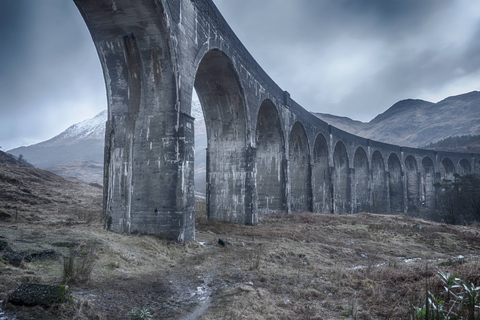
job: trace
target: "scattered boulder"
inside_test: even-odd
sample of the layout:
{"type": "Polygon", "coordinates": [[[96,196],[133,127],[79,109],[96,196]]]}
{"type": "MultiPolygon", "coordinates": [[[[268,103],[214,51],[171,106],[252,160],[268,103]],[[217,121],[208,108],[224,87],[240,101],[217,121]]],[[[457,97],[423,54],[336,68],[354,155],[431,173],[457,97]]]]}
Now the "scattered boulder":
{"type": "Polygon", "coordinates": [[[10,220],[12,219],[12,215],[3,210],[0,210],[0,221],[5,221],[10,220]]]}
{"type": "Polygon", "coordinates": [[[0,238],[0,251],[8,250],[9,246],[8,247],[8,242],[4,240],[1,240],[0,238]]]}
{"type": "Polygon", "coordinates": [[[67,303],[71,301],[72,299],[71,293],[68,287],[64,285],[58,286],[23,282],[8,299],[8,302],[14,305],[25,306],[39,306],[46,307],[58,304],[67,303]]]}
{"type": "Polygon", "coordinates": [[[28,262],[43,261],[55,259],[62,255],[61,253],[52,249],[45,249],[47,250],[33,251],[30,250],[26,251],[21,251],[7,250],[4,252],[2,257],[4,261],[16,267],[19,267],[23,261],[28,262]]]}
{"type": "Polygon", "coordinates": [[[227,241],[220,238],[218,240],[218,244],[221,246],[230,246],[231,244],[231,243],[227,241]]]}

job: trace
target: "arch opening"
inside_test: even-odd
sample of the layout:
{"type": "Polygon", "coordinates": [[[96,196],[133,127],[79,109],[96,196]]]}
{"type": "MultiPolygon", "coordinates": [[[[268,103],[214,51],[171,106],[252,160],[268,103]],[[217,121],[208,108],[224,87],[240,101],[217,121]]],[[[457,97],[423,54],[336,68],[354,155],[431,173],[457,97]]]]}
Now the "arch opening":
{"type": "Polygon", "coordinates": [[[257,149],[256,153],[257,167],[256,179],[257,189],[258,213],[284,213],[287,211],[285,193],[285,161],[284,154],[285,154],[284,141],[279,116],[276,107],[270,100],[265,100],[260,107],[257,119],[256,132],[256,145],[257,149]]]}
{"type": "Polygon", "coordinates": [[[417,164],[415,158],[410,155],[405,158],[406,177],[407,199],[408,212],[417,212],[419,208],[419,180],[420,182],[417,164]]]}
{"type": "Polygon", "coordinates": [[[444,158],[441,163],[442,163],[441,170],[441,176],[442,180],[446,180],[453,181],[454,179],[455,167],[451,159],[449,158],[444,158]]]}
{"type": "Polygon", "coordinates": [[[434,164],[431,158],[427,156],[422,159],[422,165],[423,169],[422,178],[421,199],[423,207],[433,209],[435,205],[435,194],[434,179],[435,177],[434,164]]]}
{"type": "Polygon", "coordinates": [[[459,162],[459,173],[462,175],[470,174],[472,171],[472,167],[470,163],[471,162],[466,159],[461,159],[459,162]]]}
{"type": "Polygon", "coordinates": [[[303,127],[298,121],[293,126],[290,134],[289,143],[289,163],[291,198],[291,212],[299,212],[310,211],[311,193],[311,185],[310,166],[308,141],[307,136],[303,127]]]}
{"type": "Polygon", "coordinates": [[[390,209],[391,213],[403,213],[405,209],[404,202],[403,178],[403,174],[400,161],[398,157],[394,152],[389,157],[388,161],[389,177],[389,187],[390,205],[390,209]]]}
{"type": "Polygon", "coordinates": [[[224,52],[215,49],[208,52],[199,63],[195,80],[194,87],[202,107],[206,127],[207,139],[206,162],[206,205],[207,217],[211,219],[248,224],[257,223],[253,212],[248,210],[251,206],[246,203],[253,199],[246,199],[249,192],[248,188],[250,175],[248,165],[250,155],[246,144],[247,138],[247,119],[245,98],[237,75],[231,61],[224,52]]]}
{"type": "Polygon", "coordinates": [[[369,172],[368,159],[365,150],[359,146],[356,151],[354,157],[354,182],[353,187],[355,188],[354,195],[354,212],[367,212],[370,210],[369,183],[369,172]]]}
{"type": "Polygon", "coordinates": [[[333,170],[332,185],[333,188],[332,193],[333,202],[332,209],[333,213],[343,214],[350,213],[351,206],[350,199],[351,190],[349,182],[349,172],[348,155],[346,151],[345,145],[339,140],[336,144],[333,155],[333,162],[334,166],[333,170]]]}
{"type": "Polygon", "coordinates": [[[387,189],[385,169],[384,159],[379,151],[375,151],[372,156],[372,185],[373,183],[372,192],[372,211],[376,213],[382,213],[388,210],[388,194],[387,189]]]}
{"type": "Polygon", "coordinates": [[[313,209],[314,212],[330,212],[331,194],[330,193],[330,172],[328,160],[328,147],[327,142],[323,134],[319,134],[316,138],[314,146],[314,155],[313,180],[314,178],[313,187],[313,200],[314,198],[313,209]]]}

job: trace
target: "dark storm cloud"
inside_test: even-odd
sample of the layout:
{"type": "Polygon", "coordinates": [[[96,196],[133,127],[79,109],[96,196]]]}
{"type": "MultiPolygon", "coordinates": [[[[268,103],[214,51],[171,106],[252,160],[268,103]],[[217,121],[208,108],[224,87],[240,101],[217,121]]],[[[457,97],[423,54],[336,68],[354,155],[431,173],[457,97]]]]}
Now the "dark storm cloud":
{"type": "MultiPolygon", "coordinates": [[[[418,98],[435,102],[448,96],[480,89],[480,2],[475,0],[241,0],[214,0],[222,14],[248,50],[271,77],[298,102],[308,110],[346,116],[364,121],[368,121],[401,99],[418,98]]],[[[105,90],[98,58],[84,22],[71,0],[0,0],[0,145],[5,150],[21,137],[44,140],[64,130],[67,126],[93,116],[105,107],[105,90]]]]}
{"type": "Polygon", "coordinates": [[[292,97],[309,110],[343,115],[367,121],[399,100],[409,98],[418,98],[439,100],[447,96],[480,89],[480,81],[473,76],[479,73],[478,43],[479,34],[474,32],[480,13],[480,6],[473,0],[447,1],[439,0],[374,0],[289,0],[280,2],[272,0],[257,1],[245,0],[234,4],[229,0],[214,0],[235,31],[260,64],[284,90],[290,91],[292,97]]]}

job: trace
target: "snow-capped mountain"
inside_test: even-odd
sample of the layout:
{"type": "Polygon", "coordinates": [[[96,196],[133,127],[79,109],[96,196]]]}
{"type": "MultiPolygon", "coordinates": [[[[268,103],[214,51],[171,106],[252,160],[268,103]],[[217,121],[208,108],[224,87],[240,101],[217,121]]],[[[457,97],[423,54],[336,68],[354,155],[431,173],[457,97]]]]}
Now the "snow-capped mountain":
{"type": "Polygon", "coordinates": [[[88,119],[79,123],[73,125],[66,129],[65,131],[48,141],[54,141],[58,143],[62,141],[70,140],[73,141],[84,139],[104,139],[105,129],[105,124],[107,120],[107,110],[104,110],[91,119],[88,119]]]}
{"type": "MultiPolygon", "coordinates": [[[[37,167],[48,170],[57,174],[67,177],[74,177],[89,182],[103,184],[103,178],[104,140],[105,134],[105,124],[107,120],[107,111],[104,110],[93,118],[74,124],[58,135],[50,139],[30,146],[17,148],[8,151],[8,153],[18,156],[22,154],[25,159],[37,167]]],[[[191,113],[195,119],[195,136],[196,153],[195,174],[199,182],[198,189],[201,191],[205,189],[205,150],[207,143],[205,126],[202,109],[199,101],[193,101],[191,113]]]]}

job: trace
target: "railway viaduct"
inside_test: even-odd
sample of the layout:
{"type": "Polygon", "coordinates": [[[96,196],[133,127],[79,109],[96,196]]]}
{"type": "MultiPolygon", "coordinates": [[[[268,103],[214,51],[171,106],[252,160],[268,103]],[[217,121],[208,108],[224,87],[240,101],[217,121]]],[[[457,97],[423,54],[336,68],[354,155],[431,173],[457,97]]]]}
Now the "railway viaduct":
{"type": "Polygon", "coordinates": [[[360,212],[403,213],[433,209],[436,201],[434,183],[458,173],[480,173],[480,155],[428,151],[380,143],[349,134],[325,123],[301,107],[264,72],[235,35],[211,0],[74,0],[90,31],[103,68],[108,102],[108,120],[106,126],[104,198],[105,228],[118,233],[140,232],[183,241],[195,239],[194,182],[194,119],[190,116],[192,93],[195,88],[201,103],[207,128],[207,214],[209,218],[243,224],[257,224],[259,214],[311,211],[343,214],[360,212]]]}

